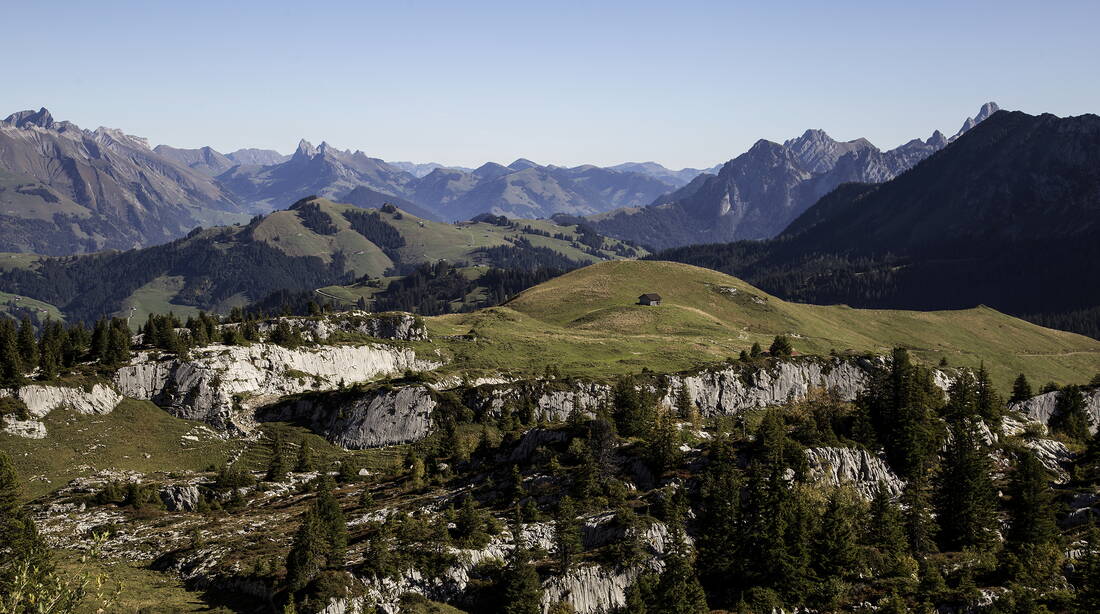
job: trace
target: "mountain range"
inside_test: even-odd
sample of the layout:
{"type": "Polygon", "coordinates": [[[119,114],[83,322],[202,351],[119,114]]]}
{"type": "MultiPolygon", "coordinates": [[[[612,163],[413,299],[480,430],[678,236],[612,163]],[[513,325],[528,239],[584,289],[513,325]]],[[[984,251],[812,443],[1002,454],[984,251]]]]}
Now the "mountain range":
{"type": "Polygon", "coordinates": [[[781,144],[762,140],[741,156],[713,168],[671,170],[653,162],[625,163],[610,167],[543,165],[521,158],[505,166],[491,161],[475,169],[383,160],[365,153],[302,140],[290,156],[264,149],[243,149],[224,154],[210,147],[183,149],[161,144],[152,149],[144,139],[112,129],[82,130],[68,122],[56,122],[46,109],[12,114],[0,126],[0,250],[58,255],[153,245],[180,237],[194,227],[234,222],[277,209],[311,195],[371,208],[392,203],[422,218],[440,221],[466,220],[483,213],[533,219],[561,216],[563,224],[587,223],[599,233],[659,247],[775,236],[815,201],[845,181],[880,182],[891,179],[981,122],[998,108],[989,102],[950,139],[938,131],[926,140],[915,139],[893,150],[881,151],[865,139],[841,142],[816,129],[781,144]]]}
{"type": "Polygon", "coordinates": [[[841,185],[807,210],[773,240],[683,247],[660,253],[659,257],[715,268],[741,277],[783,298],[820,304],[845,303],[853,306],[919,309],[955,309],[982,304],[1047,325],[1100,337],[1100,288],[1084,280],[1100,277],[1100,116],[1061,117],[1000,111],[971,122],[947,146],[897,177],[882,184],[854,183],[841,185]]]}
{"type": "Polygon", "coordinates": [[[46,109],[12,114],[0,123],[0,250],[23,251],[57,255],[105,249],[123,249],[171,240],[198,225],[246,220],[253,210],[208,175],[155,153],[144,139],[113,129],[84,130],[67,121],[55,121],[46,109]]]}
{"type": "Polygon", "coordinates": [[[808,130],[801,136],[781,143],[760,139],[745,153],[725,163],[716,173],[699,175],[684,187],[662,196],[646,207],[624,208],[589,217],[588,222],[601,234],[628,239],[659,248],[747,239],[765,239],[775,236],[820,198],[844,182],[880,183],[896,177],[933,153],[940,150],[998,110],[997,104],[991,102],[983,105],[976,116],[968,119],[954,136],[949,138],[937,130],[928,139],[914,139],[892,150],[882,151],[863,138],[845,142],[836,141],[821,130],[808,130]]]}

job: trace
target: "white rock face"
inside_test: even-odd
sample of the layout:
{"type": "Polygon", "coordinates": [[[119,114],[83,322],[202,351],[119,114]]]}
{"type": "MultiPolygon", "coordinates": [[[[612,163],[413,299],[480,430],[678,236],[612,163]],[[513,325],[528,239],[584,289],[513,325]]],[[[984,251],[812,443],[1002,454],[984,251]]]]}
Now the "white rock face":
{"type": "Polygon", "coordinates": [[[854,487],[865,499],[870,500],[874,495],[879,483],[883,484],[893,499],[901,495],[905,485],[904,481],[892,472],[883,460],[862,449],[835,447],[809,448],[806,452],[811,480],[821,481],[834,486],[846,485],[854,487]]]}
{"type": "Polygon", "coordinates": [[[201,498],[201,494],[197,486],[189,485],[174,485],[163,488],[159,493],[160,497],[168,511],[195,511],[201,498]]]}
{"type": "Polygon", "coordinates": [[[257,414],[260,421],[297,421],[306,423],[314,431],[336,444],[349,449],[359,449],[414,442],[428,435],[432,426],[431,415],[437,404],[430,390],[422,385],[392,389],[385,388],[360,394],[350,391],[346,394],[327,395],[323,398],[302,398],[264,408],[257,414]]]}
{"type": "Polygon", "coordinates": [[[618,569],[599,566],[585,566],[572,569],[567,575],[551,577],[544,585],[544,592],[541,604],[543,613],[547,613],[554,604],[561,601],[568,601],[578,614],[596,614],[613,610],[623,607],[626,601],[626,592],[637,579],[643,569],[637,568],[618,569]]]}
{"type": "MultiPolygon", "coordinates": [[[[703,416],[734,415],[745,410],[781,404],[789,398],[802,399],[811,389],[826,388],[835,391],[843,401],[851,401],[865,388],[872,363],[838,359],[797,359],[755,369],[741,365],[707,370],[692,375],[671,375],[666,377],[667,389],[663,389],[659,403],[672,406],[681,387],[686,386],[689,396],[703,416]]],[[[522,397],[533,394],[539,415],[552,421],[564,421],[575,408],[589,413],[611,394],[611,387],[601,383],[570,380],[550,382],[540,389],[530,382],[513,382],[501,385],[479,387],[473,403],[496,415],[507,403],[519,401],[522,397]]]]}
{"type": "Polygon", "coordinates": [[[115,382],[126,396],[153,401],[178,417],[204,421],[224,430],[250,432],[254,427],[249,411],[251,407],[276,397],[309,391],[337,389],[341,383],[355,383],[403,372],[407,369],[422,371],[436,368],[441,363],[417,359],[413,350],[382,345],[322,346],[291,349],[271,344],[255,344],[248,346],[230,346],[214,345],[193,351],[190,359],[183,361],[172,359],[161,361],[152,359],[149,353],[141,353],[133,363],[116,371],[115,382]],[[234,396],[241,406],[235,407],[234,396]]]}
{"type": "MultiPolygon", "coordinates": [[[[1010,404],[1009,408],[1022,413],[1031,420],[1048,425],[1054,414],[1061,391],[1055,391],[1038,395],[1026,400],[1010,404]]],[[[1086,411],[1090,417],[1090,430],[1095,433],[1100,422],[1100,387],[1089,391],[1083,390],[1086,411]]]]}
{"type": "Polygon", "coordinates": [[[123,397],[111,387],[103,384],[95,384],[89,388],[54,385],[33,384],[16,388],[0,389],[0,397],[14,397],[26,404],[31,420],[19,420],[12,416],[4,416],[0,430],[17,436],[35,439],[41,439],[47,437],[47,430],[41,419],[54,410],[63,409],[89,415],[105,414],[111,412],[121,401],[123,397]]]}
{"type": "Polygon", "coordinates": [[[121,401],[123,396],[107,385],[95,384],[89,389],[58,385],[44,385],[32,384],[13,389],[0,389],[0,397],[16,397],[26,404],[31,415],[35,418],[42,418],[55,409],[67,409],[78,413],[91,415],[110,413],[121,401]]]}
{"type": "Polygon", "coordinates": [[[737,368],[709,371],[683,377],[673,376],[669,392],[663,401],[671,406],[681,385],[686,387],[689,396],[703,416],[732,415],[747,409],[760,408],[783,403],[790,397],[802,398],[813,388],[824,388],[835,391],[843,401],[851,401],[867,385],[869,365],[861,365],[847,360],[834,359],[830,360],[803,360],[783,362],[747,374],[737,368]]]}

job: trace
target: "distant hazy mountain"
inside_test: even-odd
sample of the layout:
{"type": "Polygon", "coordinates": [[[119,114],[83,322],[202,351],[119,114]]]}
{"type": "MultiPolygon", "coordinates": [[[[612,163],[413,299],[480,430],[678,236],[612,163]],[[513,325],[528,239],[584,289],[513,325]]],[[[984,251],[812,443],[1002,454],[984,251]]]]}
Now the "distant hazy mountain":
{"type": "Polygon", "coordinates": [[[145,139],[107,128],[84,130],[69,122],[56,122],[47,110],[17,112],[0,123],[0,218],[0,251],[33,251],[46,254],[66,254],[110,248],[122,249],[168,241],[185,233],[195,226],[246,219],[250,211],[211,177],[150,148],[145,139]]]}
{"type": "Polygon", "coordinates": [[[154,148],[155,153],[210,176],[215,176],[236,165],[233,160],[209,147],[204,147],[197,149],[180,149],[161,144],[154,148]]]}
{"type": "Polygon", "coordinates": [[[650,161],[641,163],[629,162],[609,167],[610,170],[639,173],[644,174],[662,181],[674,188],[682,187],[702,173],[716,173],[722,165],[717,165],[708,169],[684,168],[678,171],[669,169],[658,163],[650,161]]]}
{"type": "Polygon", "coordinates": [[[436,163],[417,163],[405,161],[387,161],[389,165],[409,173],[418,178],[424,177],[436,169],[441,168],[454,169],[467,172],[474,170],[469,168],[456,166],[447,166],[436,163]]]}
{"type": "Polygon", "coordinates": [[[334,199],[350,192],[360,185],[382,193],[400,197],[416,178],[411,174],[391,166],[381,159],[371,158],[361,151],[339,150],[324,142],[316,147],[303,139],[288,161],[269,166],[237,166],[218,176],[219,180],[244,201],[261,208],[271,210],[310,195],[334,199]]]}
{"type": "Polygon", "coordinates": [[[799,216],[776,240],[685,247],[661,253],[657,257],[706,266],[742,276],[765,289],[786,298],[815,303],[845,303],[853,306],[914,309],[955,309],[984,304],[1052,326],[1100,337],[1100,285],[1086,281],[1100,278],[1100,117],[1093,115],[1063,118],[1004,111],[969,119],[952,143],[892,180],[876,185],[846,183],[799,216]]]}
{"type": "Polygon", "coordinates": [[[770,238],[776,235],[820,198],[844,182],[880,183],[896,177],[972,128],[998,109],[994,103],[986,103],[975,117],[967,119],[955,137],[947,139],[938,130],[926,140],[915,139],[890,151],[881,151],[864,138],[840,143],[820,130],[807,130],[803,135],[780,144],[761,139],[747,152],[728,162],[714,175],[702,175],[678,190],[657,199],[648,207],[624,209],[591,217],[589,222],[602,234],[632,240],[656,247],[770,238]]]}
{"type": "Polygon", "coordinates": [[[250,148],[235,151],[226,155],[230,159],[237,164],[257,166],[266,166],[281,163],[290,159],[290,156],[282,154],[273,150],[250,148]]]}

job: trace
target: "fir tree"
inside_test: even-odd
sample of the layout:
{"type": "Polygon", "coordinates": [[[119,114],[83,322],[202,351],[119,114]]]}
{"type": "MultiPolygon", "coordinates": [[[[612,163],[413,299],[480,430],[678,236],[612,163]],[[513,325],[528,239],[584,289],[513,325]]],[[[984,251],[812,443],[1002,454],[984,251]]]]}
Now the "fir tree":
{"type": "Polygon", "coordinates": [[[857,518],[857,508],[837,488],[829,497],[821,523],[813,544],[813,561],[822,577],[844,577],[855,572],[859,562],[857,518]]]}
{"type": "Polygon", "coordinates": [[[1022,373],[1017,376],[1014,382],[1010,402],[1020,402],[1028,399],[1033,396],[1032,388],[1028,380],[1025,375],[1022,373]]]}
{"type": "Polygon", "coordinates": [[[961,550],[968,547],[977,548],[987,547],[994,540],[996,520],[995,514],[996,494],[992,481],[989,456],[972,422],[968,421],[955,425],[953,435],[944,452],[942,468],[938,481],[935,500],[942,544],[948,549],[961,550]]]}
{"type": "Polygon", "coordinates": [[[29,318],[24,317],[21,321],[20,327],[18,333],[18,347],[20,358],[25,365],[35,365],[38,361],[38,348],[34,328],[29,318]]]}
{"type": "Polygon", "coordinates": [[[737,579],[743,576],[741,549],[741,504],[740,495],[742,484],[741,472],[738,467],[736,446],[728,436],[723,436],[710,445],[707,456],[707,465],[702,481],[701,493],[703,506],[701,515],[698,545],[699,554],[698,563],[702,581],[719,605],[731,606],[737,596],[737,579]]]}
{"type": "Polygon", "coordinates": [[[1090,417],[1087,411],[1084,396],[1081,388],[1076,385],[1068,385],[1058,393],[1056,404],[1053,415],[1050,420],[1052,430],[1063,433],[1068,436],[1083,441],[1090,437],[1090,417]]]}
{"type": "Polygon", "coordinates": [[[272,443],[271,452],[271,456],[265,478],[269,482],[281,482],[285,480],[287,476],[288,470],[282,436],[280,432],[276,432],[272,443]]]}
{"type": "Polygon", "coordinates": [[[891,501],[890,494],[884,484],[879,483],[874,493],[870,506],[866,535],[869,544],[885,555],[892,557],[897,557],[908,553],[909,549],[908,537],[901,509],[891,501]]]}
{"type": "Polygon", "coordinates": [[[505,614],[541,614],[542,587],[537,573],[530,560],[530,552],[518,542],[513,550],[503,574],[502,590],[503,604],[501,611],[505,614]]]}
{"type": "Polygon", "coordinates": [[[300,444],[294,471],[302,473],[313,471],[314,468],[313,461],[308,439],[303,438],[300,444]]]}
{"type": "Polygon", "coordinates": [[[1058,539],[1058,535],[1048,473],[1033,451],[1025,449],[1019,453],[1019,459],[1009,487],[1010,501],[1009,507],[1010,517],[1010,529],[1007,535],[1007,541],[1010,548],[1024,544],[1034,545],[1052,543],[1058,539]]]}
{"type": "Polygon", "coordinates": [[[758,342],[754,342],[750,349],[749,353],[749,357],[753,359],[758,358],[764,354],[762,348],[758,342]]]}
{"type": "Polygon", "coordinates": [[[790,341],[788,337],[784,335],[777,335],[774,339],[769,349],[769,354],[773,357],[789,357],[794,352],[790,341]]]}
{"type": "Polygon", "coordinates": [[[915,557],[921,557],[936,550],[935,544],[936,524],[930,513],[932,506],[932,500],[927,473],[922,469],[906,484],[901,500],[904,510],[903,517],[910,550],[915,557]]]}
{"type": "Polygon", "coordinates": [[[580,525],[577,519],[577,512],[571,497],[565,496],[559,502],[554,519],[554,540],[558,557],[559,573],[564,574],[571,569],[575,556],[581,552],[583,547],[581,538],[580,525]]]}
{"type": "Polygon", "coordinates": [[[1076,612],[1083,614],[1093,614],[1100,611],[1100,531],[1090,522],[1083,555],[1077,568],[1080,569],[1077,580],[1077,589],[1074,602],[1076,612]]]}
{"type": "Polygon", "coordinates": [[[296,592],[301,590],[315,578],[325,566],[326,554],[326,545],[323,537],[321,525],[317,512],[313,507],[305,512],[287,558],[287,586],[291,592],[296,592]]]}
{"type": "Polygon", "coordinates": [[[668,551],[664,559],[664,567],[653,592],[652,601],[647,611],[662,614],[704,614],[709,611],[706,601],[706,596],[696,574],[692,555],[686,540],[682,513],[677,509],[668,521],[669,531],[668,551]]]}

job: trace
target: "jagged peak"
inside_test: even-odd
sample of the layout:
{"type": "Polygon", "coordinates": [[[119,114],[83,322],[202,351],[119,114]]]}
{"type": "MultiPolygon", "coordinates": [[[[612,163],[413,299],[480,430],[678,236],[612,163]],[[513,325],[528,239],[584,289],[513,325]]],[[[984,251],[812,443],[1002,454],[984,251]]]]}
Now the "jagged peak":
{"type": "Polygon", "coordinates": [[[55,123],[53,117],[45,107],[41,107],[38,111],[26,110],[14,113],[8,116],[3,122],[20,128],[30,125],[36,126],[42,128],[51,128],[55,123]]]}
{"type": "Polygon", "coordinates": [[[1001,108],[994,102],[990,101],[983,104],[980,108],[978,113],[973,117],[968,117],[964,122],[959,131],[949,140],[953,141],[999,110],[1001,108]]]}
{"type": "Polygon", "coordinates": [[[294,154],[294,157],[313,157],[318,153],[317,150],[310,142],[303,138],[300,141],[294,154]]]}

